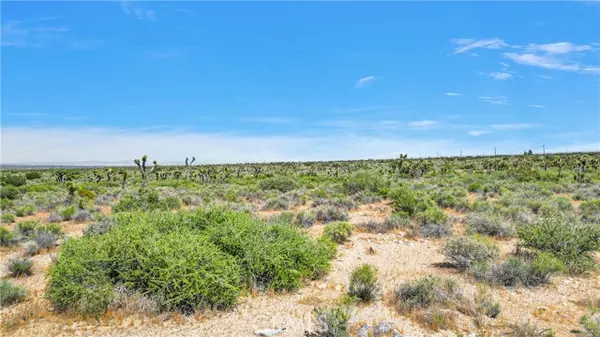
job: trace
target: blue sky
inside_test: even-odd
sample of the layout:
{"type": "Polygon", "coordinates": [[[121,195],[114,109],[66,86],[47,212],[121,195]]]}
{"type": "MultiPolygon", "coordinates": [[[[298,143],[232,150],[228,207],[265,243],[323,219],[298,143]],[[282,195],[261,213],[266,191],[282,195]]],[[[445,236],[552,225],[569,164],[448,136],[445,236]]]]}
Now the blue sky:
{"type": "Polygon", "coordinates": [[[394,157],[400,152],[418,156],[492,153],[495,146],[499,153],[518,153],[530,148],[538,152],[544,144],[549,151],[600,150],[600,6],[598,2],[294,2],[2,2],[1,92],[2,163],[127,161],[144,153],[163,162],[176,162],[192,154],[202,163],[284,160],[314,160],[394,157]]]}

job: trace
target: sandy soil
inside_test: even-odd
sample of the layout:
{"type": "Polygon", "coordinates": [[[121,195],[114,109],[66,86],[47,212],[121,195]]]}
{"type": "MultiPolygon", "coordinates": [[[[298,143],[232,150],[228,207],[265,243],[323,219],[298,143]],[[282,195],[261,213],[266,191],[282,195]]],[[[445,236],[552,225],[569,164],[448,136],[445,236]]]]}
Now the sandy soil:
{"type": "MultiPolygon", "coordinates": [[[[295,293],[250,295],[242,298],[239,305],[233,310],[226,312],[207,312],[188,317],[169,314],[152,317],[109,312],[100,320],[89,319],[85,320],[75,316],[55,313],[43,298],[43,290],[45,286],[45,273],[57,251],[46,252],[34,257],[34,272],[32,276],[12,280],[32,291],[27,301],[0,311],[3,336],[227,336],[252,336],[255,329],[286,327],[287,331],[277,336],[303,336],[304,331],[312,329],[311,312],[315,306],[334,302],[344,294],[351,270],[362,263],[370,263],[378,268],[382,294],[381,298],[368,305],[358,305],[352,314],[351,325],[355,328],[365,323],[392,322],[404,336],[455,336],[451,331],[432,332],[423,329],[409,317],[397,313],[388,303],[388,295],[400,282],[431,274],[441,275],[457,278],[467,294],[473,292],[476,286],[473,279],[454,270],[438,266],[445,260],[440,250],[445,240],[407,239],[402,232],[377,234],[355,232],[349,242],[339,247],[339,253],[333,263],[331,272],[323,279],[312,282],[295,293]],[[371,248],[375,254],[367,253],[371,248]]],[[[488,321],[494,336],[504,331],[508,323],[531,320],[556,330],[557,336],[579,336],[572,331],[579,329],[578,318],[587,312],[581,303],[600,294],[600,273],[586,278],[556,277],[550,285],[531,289],[522,288],[510,289],[495,287],[490,290],[501,303],[502,311],[497,319],[488,321]]],[[[370,205],[364,205],[351,212],[350,222],[357,224],[367,220],[382,220],[392,212],[384,202],[370,205]]],[[[457,327],[465,333],[477,331],[470,317],[457,313],[457,327]]],[[[9,258],[19,254],[19,249],[2,252],[0,276],[7,277],[6,263],[9,258]]],[[[514,249],[515,241],[498,241],[505,255],[514,249]]],[[[315,225],[308,231],[312,236],[321,233],[323,225],[315,225]]],[[[73,236],[79,236],[84,226],[67,232],[73,236]]],[[[74,224],[63,224],[70,229],[74,224]]],[[[462,214],[454,214],[458,219],[462,214]]]]}

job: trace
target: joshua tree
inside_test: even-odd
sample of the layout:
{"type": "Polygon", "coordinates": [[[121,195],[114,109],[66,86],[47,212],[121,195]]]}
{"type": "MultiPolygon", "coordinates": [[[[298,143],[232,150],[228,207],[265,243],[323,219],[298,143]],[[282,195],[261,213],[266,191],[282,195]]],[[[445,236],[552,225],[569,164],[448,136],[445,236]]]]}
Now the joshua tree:
{"type": "Polygon", "coordinates": [[[128,175],[127,171],[123,169],[124,170],[120,170],[119,173],[120,174],[122,175],[121,185],[121,189],[124,189],[125,187],[126,182],[128,175]]]}
{"type": "Polygon", "coordinates": [[[140,163],[140,159],[135,159],[134,162],[136,164],[140,171],[142,178],[142,183],[141,188],[144,189],[147,183],[148,177],[149,179],[149,174],[153,172],[157,167],[157,161],[153,161],[153,165],[149,170],[146,166],[147,159],[147,155],[143,155],[140,163]]]}
{"type": "Polygon", "coordinates": [[[107,177],[107,181],[110,181],[112,177],[113,171],[110,167],[108,170],[107,168],[106,175],[107,177]]]}
{"type": "Polygon", "coordinates": [[[398,176],[400,176],[400,175],[402,171],[402,167],[404,162],[407,158],[407,154],[399,154],[399,157],[392,162],[392,166],[394,170],[396,170],[398,176]]]}

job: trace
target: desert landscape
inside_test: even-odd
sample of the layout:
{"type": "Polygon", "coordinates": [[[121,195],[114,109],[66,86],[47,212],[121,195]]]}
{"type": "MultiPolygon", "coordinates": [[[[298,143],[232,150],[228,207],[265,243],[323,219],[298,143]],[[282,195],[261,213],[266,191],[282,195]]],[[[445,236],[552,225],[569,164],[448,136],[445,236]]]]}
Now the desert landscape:
{"type": "Polygon", "coordinates": [[[23,169],[2,171],[2,335],[160,336],[244,336],[277,332],[282,336],[584,336],[598,336],[600,275],[597,270],[600,245],[600,189],[599,154],[576,154],[449,158],[376,160],[341,162],[216,165],[195,165],[187,159],[181,166],[161,166],[143,157],[133,167],[84,169],[23,169]]]}

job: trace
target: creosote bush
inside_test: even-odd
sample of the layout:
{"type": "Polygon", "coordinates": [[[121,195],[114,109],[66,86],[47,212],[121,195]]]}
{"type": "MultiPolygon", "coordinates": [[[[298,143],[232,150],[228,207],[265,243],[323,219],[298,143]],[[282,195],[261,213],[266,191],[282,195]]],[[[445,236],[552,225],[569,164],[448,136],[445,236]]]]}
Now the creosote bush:
{"type": "Polygon", "coordinates": [[[393,189],[388,193],[393,202],[394,211],[402,214],[402,213],[406,214],[410,216],[414,215],[417,211],[417,199],[413,191],[407,186],[402,185],[393,189]]]}
{"type": "Polygon", "coordinates": [[[473,267],[479,267],[490,263],[499,256],[499,248],[492,243],[481,238],[471,237],[457,237],[459,238],[450,239],[446,244],[443,250],[446,259],[458,269],[461,270],[467,270],[473,267]]]}
{"type": "Polygon", "coordinates": [[[24,259],[16,258],[18,259],[13,259],[9,260],[8,267],[9,270],[14,277],[23,276],[27,276],[31,274],[31,269],[33,265],[33,261],[29,259],[24,259]]]}
{"type": "Polygon", "coordinates": [[[17,238],[15,234],[4,227],[0,227],[0,246],[9,246],[13,245],[17,242],[17,238]]]}
{"type": "Polygon", "coordinates": [[[363,264],[354,269],[350,277],[350,281],[348,290],[348,294],[351,296],[367,302],[375,299],[380,289],[377,283],[377,268],[368,264],[363,264]]]}
{"type": "Polygon", "coordinates": [[[324,223],[328,223],[334,221],[346,221],[350,218],[348,212],[344,209],[333,206],[320,206],[316,208],[316,219],[324,223]]]}
{"type": "Polygon", "coordinates": [[[335,253],[335,246],[325,239],[315,240],[303,235],[292,224],[266,223],[245,212],[238,213],[217,207],[176,213],[166,212],[123,212],[115,215],[113,224],[109,230],[66,241],[56,263],[50,270],[48,296],[59,311],[70,310],[90,315],[100,315],[116,299],[116,284],[130,292],[138,292],[155,299],[162,310],[172,310],[189,313],[202,308],[224,309],[233,306],[244,289],[255,288],[259,290],[293,290],[299,288],[302,281],[319,277],[328,269],[330,261],[335,253]]]}
{"type": "Polygon", "coordinates": [[[345,306],[337,305],[339,306],[327,307],[316,307],[313,311],[313,321],[315,326],[315,330],[311,332],[308,332],[304,335],[311,337],[347,337],[349,330],[349,321],[351,317],[349,309],[345,306]]]}
{"type": "Polygon", "coordinates": [[[292,178],[287,176],[277,176],[264,179],[259,182],[259,188],[263,190],[277,190],[284,193],[295,189],[298,187],[298,183],[292,178]]]}
{"type": "Polygon", "coordinates": [[[493,265],[486,278],[491,282],[505,286],[513,286],[520,284],[530,287],[548,283],[553,276],[563,271],[565,268],[561,261],[555,258],[551,254],[545,253],[541,253],[530,261],[526,261],[522,258],[516,257],[511,257],[499,264],[493,265]]]}
{"type": "Polygon", "coordinates": [[[462,296],[461,292],[456,281],[449,278],[442,278],[430,275],[422,278],[406,282],[399,285],[395,291],[392,300],[393,303],[400,312],[405,312],[417,309],[425,309],[437,304],[442,305],[461,300],[462,296]]]}
{"type": "Polygon", "coordinates": [[[569,223],[563,218],[557,216],[552,218],[544,218],[532,224],[520,226],[517,231],[518,238],[520,239],[520,245],[525,248],[530,248],[538,251],[550,253],[564,263],[565,266],[570,273],[577,274],[585,272],[595,268],[595,263],[593,255],[594,252],[600,250],[600,226],[596,224],[589,224],[569,223]]]}
{"type": "Polygon", "coordinates": [[[486,213],[472,213],[465,216],[465,221],[471,231],[476,233],[481,234],[499,237],[510,237],[514,234],[514,230],[513,226],[509,223],[503,220],[499,217],[492,214],[486,213]]]}
{"type": "Polygon", "coordinates": [[[27,291],[19,285],[15,285],[7,280],[0,280],[0,307],[6,307],[24,300],[27,296],[27,291]]]}
{"type": "Polygon", "coordinates": [[[325,235],[326,235],[333,241],[339,243],[344,243],[348,238],[351,234],[355,226],[347,222],[335,222],[329,224],[325,226],[324,231],[325,235]]]}

